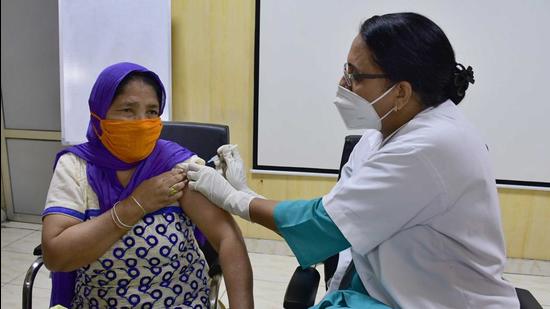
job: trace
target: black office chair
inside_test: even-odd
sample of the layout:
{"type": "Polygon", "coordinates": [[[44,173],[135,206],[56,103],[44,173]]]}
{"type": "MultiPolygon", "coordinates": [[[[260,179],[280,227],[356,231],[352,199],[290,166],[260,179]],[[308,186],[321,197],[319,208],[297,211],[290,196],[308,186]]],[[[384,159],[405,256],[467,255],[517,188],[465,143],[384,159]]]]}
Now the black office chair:
{"type": "MultiPolygon", "coordinates": [[[[317,292],[320,279],[320,275],[314,267],[310,267],[303,269],[298,265],[287,287],[285,294],[283,305],[284,309],[304,309],[313,306],[317,292]]],[[[520,309],[542,309],[542,307],[528,290],[519,288],[515,288],[517,293],[520,305],[520,309]]],[[[340,165],[338,179],[340,179],[342,168],[347,162],[352,151],[360,139],[362,135],[347,135],[345,139],[340,165]]],[[[323,263],[325,276],[324,280],[327,290],[330,280],[335,273],[338,262],[338,254],[326,259],[323,263]]],[[[350,276],[344,276],[341,285],[346,286],[346,278],[350,276]]]]}
{"type": "MultiPolygon", "coordinates": [[[[192,151],[202,158],[206,160],[217,154],[217,148],[222,145],[229,143],[229,127],[225,125],[185,122],[164,122],[163,128],[160,138],[176,142],[192,151]]],[[[196,235],[200,247],[204,254],[209,266],[210,286],[210,296],[209,300],[210,308],[216,309],[218,306],[218,301],[219,287],[221,282],[222,272],[219,262],[217,253],[211,245],[205,238],[201,239],[200,232],[196,235]]],[[[32,289],[36,275],[43,264],[41,244],[34,249],[33,254],[38,257],[29,268],[25,276],[22,294],[22,304],[23,309],[28,309],[32,308],[32,289]]]]}

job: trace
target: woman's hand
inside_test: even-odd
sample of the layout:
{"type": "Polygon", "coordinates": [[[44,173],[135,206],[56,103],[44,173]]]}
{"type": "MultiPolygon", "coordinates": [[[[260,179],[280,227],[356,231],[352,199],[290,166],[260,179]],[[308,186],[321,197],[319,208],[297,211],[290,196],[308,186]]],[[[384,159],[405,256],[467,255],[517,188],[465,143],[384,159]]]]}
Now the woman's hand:
{"type": "Polygon", "coordinates": [[[132,195],[141,205],[147,213],[153,212],[168,205],[176,203],[183,195],[182,189],[187,185],[184,169],[176,168],[171,171],[153,177],[144,181],[133,191],[132,195]]]}

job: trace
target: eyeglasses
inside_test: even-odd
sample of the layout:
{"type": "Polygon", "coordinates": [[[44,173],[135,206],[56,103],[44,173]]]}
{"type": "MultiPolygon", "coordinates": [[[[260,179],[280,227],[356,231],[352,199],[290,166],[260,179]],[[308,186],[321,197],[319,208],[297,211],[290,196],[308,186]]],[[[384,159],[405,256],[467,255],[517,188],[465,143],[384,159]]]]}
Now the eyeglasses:
{"type": "Polygon", "coordinates": [[[363,79],[371,79],[386,78],[389,76],[386,74],[381,74],[359,73],[350,73],[350,68],[354,67],[350,64],[346,62],[344,65],[344,72],[343,76],[347,87],[351,87],[353,81],[359,82],[363,79]]]}

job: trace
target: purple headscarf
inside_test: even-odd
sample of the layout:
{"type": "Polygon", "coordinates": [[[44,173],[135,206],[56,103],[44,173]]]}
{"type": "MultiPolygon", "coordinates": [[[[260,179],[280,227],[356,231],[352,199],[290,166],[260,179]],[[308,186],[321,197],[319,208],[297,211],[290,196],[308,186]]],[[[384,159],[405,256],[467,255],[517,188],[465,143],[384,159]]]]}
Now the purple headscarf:
{"type": "MultiPolygon", "coordinates": [[[[60,156],[68,152],[73,153],[87,162],[87,178],[90,185],[98,197],[101,214],[109,210],[113,204],[128,197],[142,181],[170,170],[178,163],[183,162],[194,154],[176,143],[159,139],[152,153],[144,160],[131,164],[123,162],[111,154],[103,145],[93,129],[97,130],[98,134],[102,134],[99,120],[91,116],[87,132],[87,138],[88,142],[65,149],[57,154],[56,165],[60,156]],[[133,167],[137,167],[128,185],[124,189],[116,177],[116,170],[126,170],[133,167]]],[[[104,119],[113,100],[116,89],[125,77],[132,72],[144,72],[150,74],[158,84],[162,92],[159,113],[162,114],[166,99],[164,87],[158,76],[153,72],[137,64],[124,62],[112,65],[103,70],[98,77],[92,89],[89,101],[89,111],[104,119]]]]}
{"type": "MultiPolygon", "coordinates": [[[[88,142],[67,148],[57,154],[54,167],[62,155],[66,153],[73,153],[87,162],[87,178],[90,185],[97,195],[101,213],[105,212],[112,208],[113,204],[128,197],[142,181],[171,170],[177,164],[190,158],[194,153],[176,143],[159,139],[152,153],[144,160],[131,164],[126,163],[113,156],[103,145],[94,131],[94,127],[98,133],[102,135],[99,120],[91,116],[87,132],[87,138],[88,142]],[[116,176],[116,170],[126,170],[133,167],[137,167],[129,183],[125,188],[121,185],[116,176]]],[[[144,72],[150,74],[158,84],[161,90],[161,98],[159,116],[164,110],[166,97],[164,87],[158,76],[153,72],[137,64],[124,62],[112,65],[103,70],[98,77],[92,89],[89,100],[89,109],[103,120],[113,100],[116,90],[124,78],[132,72],[144,72]]],[[[69,308],[74,296],[74,288],[76,276],[76,272],[52,272],[52,285],[51,306],[59,304],[69,308]]]]}

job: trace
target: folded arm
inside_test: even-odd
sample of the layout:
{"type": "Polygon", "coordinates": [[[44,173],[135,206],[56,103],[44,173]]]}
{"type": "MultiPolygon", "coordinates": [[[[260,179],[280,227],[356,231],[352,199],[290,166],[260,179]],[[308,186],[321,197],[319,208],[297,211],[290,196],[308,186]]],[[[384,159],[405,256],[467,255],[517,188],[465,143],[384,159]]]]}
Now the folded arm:
{"type": "MultiPolygon", "coordinates": [[[[124,235],[127,231],[116,226],[111,216],[110,212],[106,212],[95,218],[83,222],[71,217],[59,214],[54,214],[48,215],[43,219],[42,236],[42,245],[44,262],[47,268],[51,271],[61,271],[65,272],[72,271],[89,264],[93,262],[103,255],[110,247],[124,235]]],[[[119,216],[124,218],[125,222],[132,225],[136,223],[142,216],[141,210],[131,206],[127,201],[123,201],[117,207],[117,212],[119,216]]]]}
{"type": "MultiPolygon", "coordinates": [[[[52,271],[72,271],[89,264],[101,257],[112,245],[128,232],[129,230],[116,226],[112,211],[107,211],[97,217],[86,221],[82,221],[72,217],[54,212],[46,215],[43,220],[42,235],[42,246],[45,266],[52,271]]],[[[116,213],[120,220],[130,227],[136,224],[143,216],[145,212],[149,213],[173,203],[182,196],[181,190],[184,186],[182,170],[174,170],[156,176],[144,181],[131,194],[142,203],[143,210],[139,208],[131,198],[127,198],[119,202],[116,208],[116,213]],[[175,194],[169,195],[169,186],[177,190],[175,194]]],[[[48,201],[56,205],[64,205],[64,203],[83,204],[84,200],[78,190],[79,186],[78,180],[72,173],[70,168],[55,170],[54,179],[63,181],[54,181],[54,187],[64,187],[63,195],[61,199],[52,198],[48,201]]],[[[60,160],[60,164],[67,163],[60,160]]],[[[82,205],[81,210],[86,208],[82,205]]]]}

